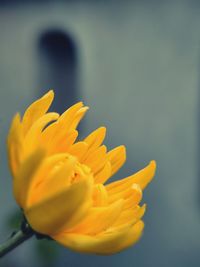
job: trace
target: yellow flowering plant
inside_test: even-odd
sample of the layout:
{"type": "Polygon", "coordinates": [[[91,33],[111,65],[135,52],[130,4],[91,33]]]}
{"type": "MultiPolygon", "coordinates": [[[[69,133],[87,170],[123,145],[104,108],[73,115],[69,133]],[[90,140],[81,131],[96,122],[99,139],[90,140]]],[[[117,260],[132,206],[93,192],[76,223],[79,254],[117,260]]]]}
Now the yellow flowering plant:
{"type": "Polygon", "coordinates": [[[32,236],[48,237],[69,248],[79,252],[101,254],[105,255],[116,253],[136,243],[142,235],[144,224],[142,220],[146,208],[146,204],[140,205],[143,190],[152,179],[155,173],[156,165],[155,161],[151,161],[145,168],[134,174],[121,180],[109,183],[109,179],[119,170],[126,160],[126,150],[124,146],[118,146],[110,151],[102,144],[106,133],[106,127],[100,127],[94,131],[83,140],[76,141],[78,136],[77,126],[88,109],[80,102],[74,105],[61,114],[48,111],[54,97],[54,92],[51,90],[28,107],[21,119],[18,113],[13,119],[7,139],[9,162],[13,178],[13,190],[16,201],[21,208],[25,218],[22,229],[13,236],[0,250],[0,255],[4,255],[17,245],[32,236]]]}

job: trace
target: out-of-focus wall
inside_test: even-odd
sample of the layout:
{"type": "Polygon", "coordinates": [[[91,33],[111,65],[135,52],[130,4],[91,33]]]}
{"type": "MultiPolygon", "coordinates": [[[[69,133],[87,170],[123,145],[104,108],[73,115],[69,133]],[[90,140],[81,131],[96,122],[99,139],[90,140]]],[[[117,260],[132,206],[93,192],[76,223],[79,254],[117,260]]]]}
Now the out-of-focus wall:
{"type": "MultiPolygon", "coordinates": [[[[57,266],[113,266],[143,266],[169,266],[174,267],[199,266],[200,230],[200,209],[198,199],[200,193],[198,172],[199,160],[198,144],[199,140],[199,105],[200,17],[200,3],[196,1],[100,1],[38,2],[26,4],[0,5],[0,160],[0,241],[7,236],[5,228],[6,218],[16,206],[12,196],[11,179],[7,166],[5,140],[11,118],[17,110],[22,112],[31,101],[39,96],[39,68],[38,38],[44,32],[52,28],[62,29],[71,35],[78,48],[79,80],[80,99],[84,99],[85,103],[91,107],[86,117],[83,131],[85,135],[100,125],[106,125],[108,130],[107,144],[111,147],[124,143],[127,147],[127,163],[117,177],[125,176],[142,168],[152,159],[156,159],[158,166],[156,177],[145,193],[144,200],[149,205],[145,217],[146,226],[143,238],[135,247],[114,256],[106,257],[79,255],[61,248],[61,255],[57,266]]],[[[2,261],[8,265],[15,262],[16,266],[40,266],[31,249],[35,241],[31,241],[20,247],[2,261]]]]}

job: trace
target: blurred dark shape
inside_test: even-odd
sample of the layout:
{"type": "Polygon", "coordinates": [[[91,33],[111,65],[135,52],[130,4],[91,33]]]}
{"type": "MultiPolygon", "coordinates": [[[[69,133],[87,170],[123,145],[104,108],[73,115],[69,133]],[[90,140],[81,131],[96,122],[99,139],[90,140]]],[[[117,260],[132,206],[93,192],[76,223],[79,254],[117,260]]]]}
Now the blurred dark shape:
{"type": "Polygon", "coordinates": [[[73,104],[77,101],[77,50],[74,42],[72,38],[67,34],[63,31],[58,29],[47,30],[47,31],[43,33],[39,39],[39,50],[40,64],[39,69],[40,95],[46,92],[50,89],[54,89],[54,91],[56,96],[52,106],[52,110],[62,113],[66,108],[73,104]]]}

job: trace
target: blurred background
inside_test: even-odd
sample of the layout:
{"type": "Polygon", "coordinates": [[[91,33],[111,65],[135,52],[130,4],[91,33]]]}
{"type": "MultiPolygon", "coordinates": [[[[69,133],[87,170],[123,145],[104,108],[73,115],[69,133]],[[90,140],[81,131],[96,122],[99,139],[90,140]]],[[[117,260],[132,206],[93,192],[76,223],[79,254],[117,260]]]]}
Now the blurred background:
{"type": "Polygon", "coordinates": [[[145,217],[146,226],[143,238],[136,246],[116,255],[104,257],[78,254],[70,251],[52,242],[29,240],[0,261],[1,267],[65,267],[92,266],[119,267],[148,267],[152,266],[175,267],[200,266],[200,119],[200,0],[168,0],[164,1],[142,0],[113,0],[19,1],[0,0],[0,184],[0,241],[5,240],[18,220],[16,213],[18,209],[12,195],[12,181],[8,168],[5,141],[11,119],[16,111],[23,112],[26,107],[50,88],[54,88],[56,95],[54,110],[61,112],[76,101],[82,100],[91,107],[80,128],[81,135],[85,136],[99,126],[105,125],[108,130],[106,142],[109,148],[122,144],[127,145],[127,162],[115,178],[127,176],[145,166],[152,159],[156,159],[158,166],[156,177],[144,193],[144,201],[149,205],[145,217]]]}

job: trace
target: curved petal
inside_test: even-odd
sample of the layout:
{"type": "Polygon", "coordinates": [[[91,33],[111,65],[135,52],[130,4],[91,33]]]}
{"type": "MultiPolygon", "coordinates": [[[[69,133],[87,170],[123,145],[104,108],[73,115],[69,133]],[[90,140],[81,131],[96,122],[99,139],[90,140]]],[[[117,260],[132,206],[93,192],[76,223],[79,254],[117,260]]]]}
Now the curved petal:
{"type": "Polygon", "coordinates": [[[115,227],[127,225],[134,224],[142,218],[146,210],[146,205],[145,203],[142,207],[138,206],[138,205],[130,209],[123,210],[118,218],[113,225],[113,227],[115,227]]]}
{"type": "Polygon", "coordinates": [[[35,121],[37,120],[46,113],[50,106],[54,98],[54,94],[53,90],[50,90],[49,92],[45,94],[45,95],[34,102],[27,108],[24,114],[22,122],[23,126],[24,134],[26,134],[26,133],[35,121]]]}
{"type": "Polygon", "coordinates": [[[91,152],[97,148],[101,145],[105,137],[106,133],[106,128],[104,127],[100,127],[94,131],[85,138],[84,141],[85,142],[88,144],[90,151],[91,152]]]}
{"type": "Polygon", "coordinates": [[[108,184],[106,187],[109,193],[117,193],[127,189],[131,187],[132,184],[137,184],[141,187],[142,191],[148,184],[152,179],[154,176],[156,168],[156,163],[155,161],[151,161],[148,166],[138,172],[128,177],[118,181],[108,184]]]}
{"type": "Polygon", "coordinates": [[[107,161],[102,169],[98,172],[94,174],[94,182],[98,184],[99,183],[100,183],[104,184],[108,179],[111,175],[111,163],[108,161],[107,161]]]}
{"type": "MultiPolygon", "coordinates": [[[[25,201],[24,205],[25,209],[26,209],[35,204],[36,204],[40,197],[41,192],[47,181],[50,180],[57,175],[58,175],[59,178],[62,172],[63,174],[63,169],[68,168],[68,173],[66,173],[65,178],[65,183],[62,185],[69,185],[70,181],[69,180],[74,171],[68,166],[66,166],[66,161],[69,157],[72,158],[71,156],[66,153],[60,153],[47,157],[45,157],[42,163],[39,167],[36,172],[32,173],[34,174],[28,177],[24,176],[27,180],[26,182],[26,186],[23,194],[25,194],[25,201]]],[[[49,196],[51,195],[47,192],[51,193],[47,190],[45,193],[45,197],[48,194],[49,196]]],[[[71,161],[69,165],[73,165],[74,166],[75,161],[71,161]]],[[[26,169],[26,164],[24,164],[24,169],[26,169]]],[[[60,188],[60,190],[64,190],[64,188],[60,188]]],[[[30,161],[30,166],[31,164],[31,159],[30,161]]],[[[58,184],[62,187],[59,183],[58,184]]]]}
{"type": "Polygon", "coordinates": [[[76,251],[86,253],[94,253],[98,254],[105,255],[116,253],[136,243],[141,236],[143,231],[144,224],[141,220],[132,226],[124,228],[118,231],[117,230],[113,231],[111,230],[95,236],[65,233],[60,233],[51,237],[56,240],[56,241],[69,248],[76,251]]]}
{"type": "Polygon", "coordinates": [[[60,118],[59,116],[58,120],[57,120],[53,122],[49,125],[46,127],[45,128],[41,133],[41,135],[40,139],[42,143],[46,142],[45,143],[47,147],[49,145],[56,134],[56,133],[61,131],[57,130],[58,128],[58,124],[59,124],[58,122],[60,118]]]}
{"type": "Polygon", "coordinates": [[[29,186],[29,190],[27,190],[27,195],[28,195],[26,203],[27,208],[47,198],[52,196],[68,187],[71,183],[71,181],[74,177],[75,171],[75,167],[77,163],[76,158],[63,154],[57,154],[46,159],[41,167],[36,174],[31,185],[29,186]]]}
{"type": "MultiPolygon", "coordinates": [[[[142,191],[139,185],[138,184],[134,184],[125,190],[122,190],[118,192],[114,192],[107,190],[108,193],[108,201],[109,203],[113,203],[115,201],[119,199],[130,199],[130,197],[132,201],[132,205],[136,205],[137,204],[141,201],[142,197],[142,191]]],[[[107,187],[105,188],[107,189],[107,187]]]]}
{"type": "Polygon", "coordinates": [[[33,124],[28,131],[25,137],[24,142],[25,150],[26,152],[24,153],[28,154],[35,148],[37,143],[39,142],[41,133],[45,126],[52,121],[57,119],[59,117],[59,113],[55,113],[51,112],[53,113],[48,113],[39,118],[36,122],[33,123],[33,124]]]}
{"type": "Polygon", "coordinates": [[[53,123],[44,130],[41,135],[41,140],[46,143],[46,147],[47,147],[50,154],[55,153],[66,152],[75,141],[78,135],[78,133],[75,129],[87,110],[88,110],[88,107],[83,107],[83,103],[79,102],[68,109],[61,115],[55,123],[53,123]]]}
{"type": "Polygon", "coordinates": [[[34,230],[40,233],[48,235],[52,235],[58,232],[63,228],[70,227],[79,223],[88,210],[91,204],[91,199],[92,179],[85,179],[81,181],[72,185],[60,192],[50,198],[48,198],[33,206],[26,210],[25,211],[25,215],[29,223],[34,230]]]}
{"type": "Polygon", "coordinates": [[[76,128],[83,117],[88,109],[90,108],[86,106],[84,107],[83,107],[77,112],[75,117],[74,118],[74,119],[70,126],[70,130],[75,129],[76,129],[76,128]]]}
{"type": "Polygon", "coordinates": [[[71,146],[68,152],[73,155],[77,157],[81,162],[82,158],[86,152],[88,148],[88,147],[87,143],[80,141],[81,142],[77,142],[71,146]]]}
{"type": "Polygon", "coordinates": [[[51,124],[47,127],[44,130],[41,135],[41,140],[46,143],[46,146],[50,146],[48,145],[55,147],[55,143],[56,145],[59,141],[59,140],[63,138],[63,134],[67,140],[72,131],[70,131],[71,126],[74,120],[77,113],[81,108],[84,105],[82,104],[84,103],[80,102],[67,109],[63,114],[61,114],[57,121],[51,124]]]}
{"type": "Polygon", "coordinates": [[[8,136],[7,141],[8,154],[10,167],[13,175],[15,177],[17,171],[21,160],[21,156],[23,152],[23,144],[22,146],[23,136],[22,127],[19,114],[16,114],[13,119],[11,125],[8,136]]]}
{"type": "Polygon", "coordinates": [[[84,234],[94,235],[98,234],[103,231],[112,226],[113,224],[117,219],[119,217],[122,210],[123,204],[123,200],[119,200],[111,205],[104,207],[94,207],[89,210],[88,214],[81,223],[69,230],[68,231],[68,232],[84,234]]]}
{"type": "Polygon", "coordinates": [[[124,163],[126,159],[126,150],[125,146],[121,145],[122,146],[119,146],[115,148],[108,152],[108,158],[111,163],[112,173],[111,171],[111,176],[115,174],[122,166],[124,163]]]}
{"type": "Polygon", "coordinates": [[[123,209],[126,210],[124,209],[129,209],[139,204],[142,198],[142,194],[143,194],[141,189],[137,191],[136,191],[128,196],[125,200],[123,209]]]}
{"type": "Polygon", "coordinates": [[[100,184],[95,184],[93,188],[93,207],[98,206],[98,207],[101,206],[107,206],[108,204],[108,197],[107,192],[104,185],[100,184]]]}
{"type": "Polygon", "coordinates": [[[83,162],[83,163],[91,168],[94,174],[96,172],[104,166],[106,162],[106,153],[107,149],[105,145],[103,145],[99,147],[91,153],[88,156],[83,162]]]}
{"type": "Polygon", "coordinates": [[[84,115],[89,108],[90,107],[84,106],[83,108],[83,103],[81,102],[79,102],[72,106],[68,109],[60,116],[57,127],[56,132],[63,131],[67,132],[66,133],[72,130],[76,129],[77,126],[84,115]]]}
{"type": "Polygon", "coordinates": [[[62,127],[62,129],[68,130],[73,122],[75,118],[77,113],[83,106],[83,102],[79,102],[73,105],[69,108],[60,116],[59,123],[59,127],[62,127]]]}
{"type": "Polygon", "coordinates": [[[111,254],[122,251],[122,250],[126,249],[131,246],[135,244],[141,237],[143,233],[144,226],[144,222],[142,220],[138,221],[138,222],[131,226],[130,230],[128,231],[126,236],[121,243],[117,243],[115,247],[113,248],[108,249],[105,253],[106,254],[111,254]]]}
{"type": "Polygon", "coordinates": [[[56,137],[52,138],[53,139],[49,142],[48,143],[47,147],[46,145],[48,152],[48,154],[58,153],[67,152],[68,150],[75,141],[78,136],[78,132],[77,130],[73,130],[66,134],[66,132],[62,132],[62,131],[57,133],[56,137]]]}
{"type": "Polygon", "coordinates": [[[27,158],[21,165],[16,175],[16,177],[13,182],[13,185],[15,198],[18,204],[23,208],[25,208],[26,204],[27,195],[29,190],[30,184],[32,179],[39,168],[41,164],[44,159],[45,153],[42,149],[38,149],[27,158]]]}

